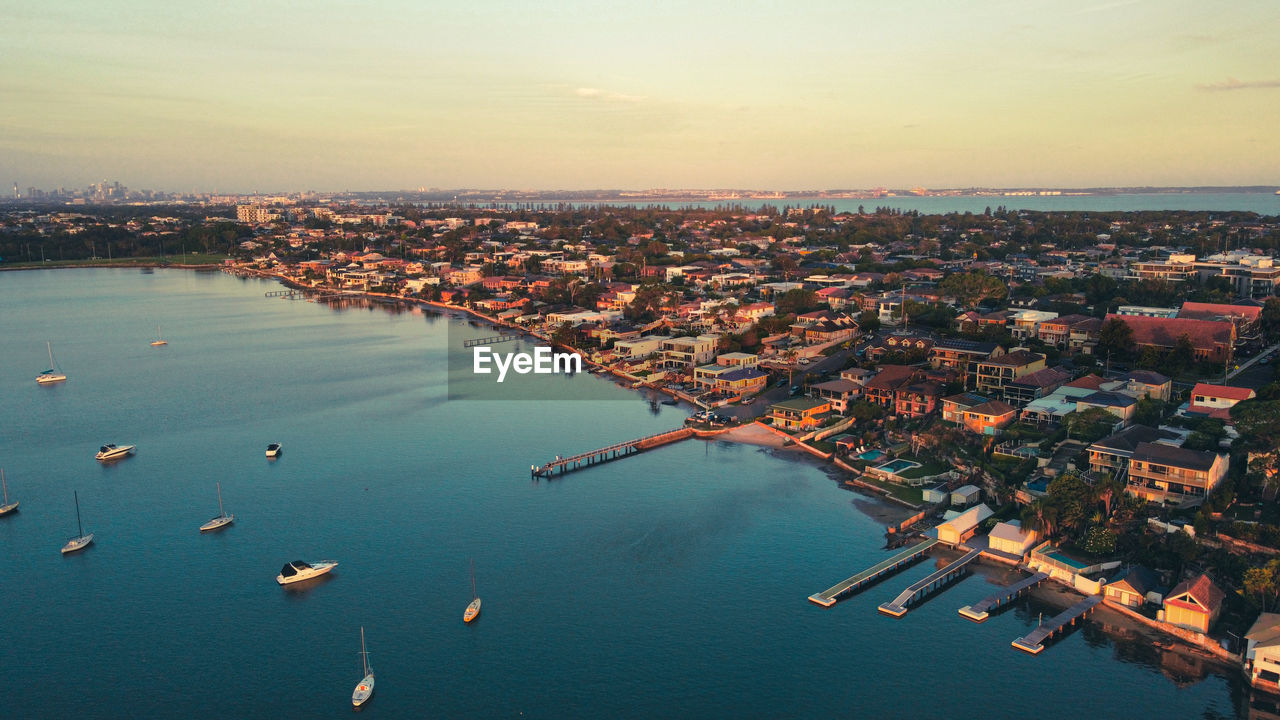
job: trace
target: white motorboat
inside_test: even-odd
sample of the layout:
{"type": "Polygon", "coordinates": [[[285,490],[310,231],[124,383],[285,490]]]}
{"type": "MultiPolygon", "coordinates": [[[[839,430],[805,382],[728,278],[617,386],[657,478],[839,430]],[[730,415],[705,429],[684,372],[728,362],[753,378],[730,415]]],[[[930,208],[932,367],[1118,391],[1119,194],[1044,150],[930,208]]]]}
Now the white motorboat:
{"type": "Polygon", "coordinates": [[[266,450],[266,458],[275,458],[279,456],[282,450],[281,444],[277,443],[270,443],[266,450]]]}
{"type": "Polygon", "coordinates": [[[96,454],[95,458],[100,461],[107,461],[122,458],[133,454],[136,446],[132,445],[120,446],[113,444],[104,444],[96,454]]]}
{"type": "Polygon", "coordinates": [[[326,561],[311,563],[300,560],[295,560],[283,566],[281,571],[276,580],[280,585],[284,585],[308,580],[327,573],[337,566],[338,562],[326,561]]]}
{"type": "Polygon", "coordinates": [[[219,529],[234,522],[234,515],[229,515],[224,512],[220,491],[220,483],[217,483],[217,490],[219,506],[219,514],[199,527],[201,533],[219,529]]]}
{"type": "Polygon", "coordinates": [[[352,703],[354,707],[359,707],[369,700],[373,693],[375,681],[374,673],[368,662],[368,654],[365,648],[365,642],[363,626],[362,625],[361,630],[362,659],[364,675],[362,679],[355,688],[352,695],[352,703]]]}
{"type": "Polygon", "coordinates": [[[93,542],[94,538],[94,533],[84,534],[82,526],[78,502],[78,492],[74,493],[76,509],[78,530],[78,535],[70,539],[61,549],[62,554],[69,554],[83,549],[93,542]]]}
{"type": "Polygon", "coordinates": [[[7,493],[7,483],[4,477],[4,471],[0,467],[0,484],[3,488],[3,496],[4,500],[2,505],[0,505],[0,517],[9,514],[17,510],[19,506],[19,502],[15,501],[10,504],[7,493]]]}
{"type": "Polygon", "coordinates": [[[36,379],[37,383],[42,384],[49,384],[66,381],[67,377],[61,370],[54,359],[51,348],[51,343],[47,341],[47,346],[49,357],[49,369],[38,375],[36,379]]]}

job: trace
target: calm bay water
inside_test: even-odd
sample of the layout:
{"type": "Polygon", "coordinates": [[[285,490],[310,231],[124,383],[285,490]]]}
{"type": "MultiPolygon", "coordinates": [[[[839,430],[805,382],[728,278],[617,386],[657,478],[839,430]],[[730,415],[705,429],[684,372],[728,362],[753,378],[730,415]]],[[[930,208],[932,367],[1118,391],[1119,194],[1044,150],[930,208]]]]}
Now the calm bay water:
{"type": "Polygon", "coordinates": [[[880,207],[903,211],[914,211],[922,214],[979,213],[1002,206],[1012,210],[1057,211],[1162,211],[1173,210],[1218,212],[1225,211],[1248,211],[1270,216],[1280,215],[1280,196],[1270,193],[1224,192],[1186,192],[1182,193],[1150,193],[1042,196],[907,196],[841,199],[796,197],[775,199],[748,198],[695,202],[659,202],[649,201],[598,203],[577,203],[585,207],[603,204],[638,206],[663,205],[674,208],[693,207],[707,209],[734,205],[755,209],[763,205],[785,207],[833,206],[837,212],[857,212],[860,206],[870,213],[880,207]]]}
{"type": "Polygon", "coordinates": [[[548,403],[446,400],[446,332],[487,332],[430,312],[264,299],[276,284],[209,273],[118,269],[0,273],[1,461],[22,511],[0,521],[0,694],[4,718],[345,717],[360,672],[359,627],[364,624],[379,689],[365,711],[377,717],[896,717],[1077,718],[1088,708],[1140,707],[1150,717],[1236,717],[1242,691],[1235,675],[1205,671],[1091,622],[1034,658],[1008,646],[1051,609],[1028,599],[979,626],[960,619],[955,610],[1014,577],[1003,569],[984,569],[895,621],[874,608],[933,567],[926,562],[829,610],[804,598],[884,557],[882,529],[819,469],[746,446],[691,440],[551,481],[529,481],[531,463],[678,426],[685,414],[589,375],[543,378],[564,385],[565,397],[606,398],[548,403]],[[339,560],[335,573],[300,590],[281,589],[273,580],[284,561],[339,560]],[[73,489],[97,543],[81,554],[62,558],[57,549],[75,530],[73,489]],[[237,522],[221,533],[201,536],[196,528],[216,512],[215,482],[237,522]],[[48,339],[69,381],[56,387],[36,386],[48,339]],[[472,556],[485,609],[477,623],[463,625],[472,556]],[[100,443],[138,444],[137,456],[103,467],[92,455],[100,443]],[[283,442],[285,454],[273,463],[262,455],[267,442],[283,442]],[[157,324],[170,345],[150,348],[157,324]]]}

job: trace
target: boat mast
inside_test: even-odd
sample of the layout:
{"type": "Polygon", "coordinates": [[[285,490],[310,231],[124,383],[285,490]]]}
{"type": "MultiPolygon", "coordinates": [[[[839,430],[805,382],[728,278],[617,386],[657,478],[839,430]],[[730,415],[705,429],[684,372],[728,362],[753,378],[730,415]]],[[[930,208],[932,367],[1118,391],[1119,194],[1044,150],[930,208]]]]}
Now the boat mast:
{"type": "Polygon", "coordinates": [[[476,592],[475,582],[474,563],[474,558],[472,558],[470,563],[471,567],[470,571],[473,600],[477,597],[476,592]]]}
{"type": "Polygon", "coordinates": [[[51,341],[47,341],[47,348],[49,357],[50,365],[51,370],[56,370],[56,365],[55,365],[51,349],[51,341]]]}
{"type": "Polygon", "coordinates": [[[78,534],[77,538],[83,537],[83,532],[82,528],[80,512],[78,504],[78,491],[73,491],[75,499],[76,512],[77,516],[78,534]]]}
{"type": "Polygon", "coordinates": [[[0,484],[3,488],[4,504],[6,505],[8,504],[7,495],[7,483],[4,477],[4,472],[2,468],[0,468],[0,484]]]}
{"type": "Polygon", "coordinates": [[[225,512],[223,509],[223,504],[221,499],[220,488],[220,481],[217,485],[217,490],[219,505],[219,513],[220,517],[225,517],[225,512]]]}
{"type": "Polygon", "coordinates": [[[369,674],[369,668],[367,658],[367,652],[365,649],[365,644],[364,629],[361,625],[361,638],[362,652],[361,650],[364,674],[366,678],[369,674]]]}

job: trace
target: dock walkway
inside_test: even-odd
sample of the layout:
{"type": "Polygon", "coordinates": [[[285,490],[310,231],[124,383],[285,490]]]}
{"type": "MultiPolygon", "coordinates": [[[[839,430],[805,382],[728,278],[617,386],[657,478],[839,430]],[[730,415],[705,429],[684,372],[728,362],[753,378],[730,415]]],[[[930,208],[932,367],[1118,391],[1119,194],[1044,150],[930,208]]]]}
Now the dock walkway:
{"type": "Polygon", "coordinates": [[[968,572],[967,565],[978,558],[982,553],[982,549],[974,549],[959,558],[906,588],[892,601],[881,604],[877,609],[882,613],[898,617],[905,614],[911,606],[932,592],[951,583],[968,572]]]}
{"type": "Polygon", "coordinates": [[[937,543],[938,539],[929,539],[894,555],[822,592],[811,595],[808,599],[816,604],[829,607],[835,604],[841,597],[854,592],[908,565],[922,557],[937,543]]]}
{"type": "Polygon", "coordinates": [[[1000,590],[973,604],[960,608],[958,612],[962,616],[975,622],[982,622],[989,618],[989,612],[1020,596],[1048,578],[1047,574],[1040,572],[1036,573],[1000,590]]]}
{"type": "Polygon", "coordinates": [[[1104,598],[1100,595],[1093,595],[1082,600],[1026,635],[1011,641],[1013,647],[1032,654],[1038,654],[1044,650],[1043,643],[1084,617],[1098,605],[1104,598]]]}
{"type": "Polygon", "coordinates": [[[624,442],[563,458],[559,457],[541,466],[531,465],[531,475],[536,478],[547,478],[616,459],[693,436],[695,432],[692,428],[684,427],[624,442]]]}

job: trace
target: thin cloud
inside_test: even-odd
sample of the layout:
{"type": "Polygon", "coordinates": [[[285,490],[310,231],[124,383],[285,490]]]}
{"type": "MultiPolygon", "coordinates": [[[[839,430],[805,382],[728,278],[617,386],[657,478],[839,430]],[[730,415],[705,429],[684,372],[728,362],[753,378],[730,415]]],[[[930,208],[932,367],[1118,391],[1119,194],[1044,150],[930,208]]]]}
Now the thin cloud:
{"type": "Polygon", "coordinates": [[[1273,80],[1251,81],[1241,81],[1235,78],[1228,78],[1227,80],[1215,83],[1196,85],[1197,89],[1210,92],[1249,89],[1265,89],[1280,88],[1280,79],[1273,80]]]}
{"type": "Polygon", "coordinates": [[[592,99],[596,99],[621,102],[640,102],[648,99],[644,96],[639,96],[613,92],[608,92],[595,88],[581,87],[576,89],[575,94],[580,97],[592,99]]]}

